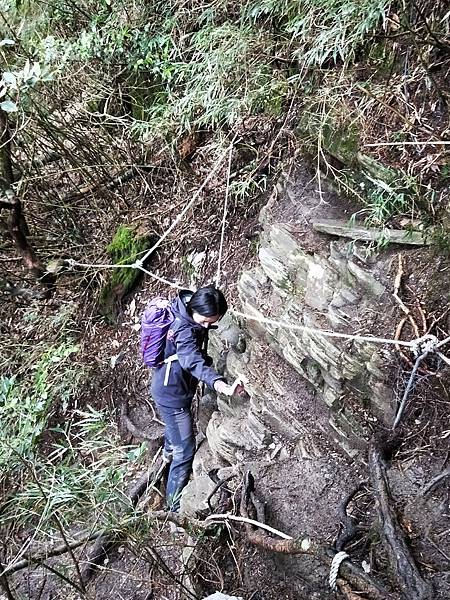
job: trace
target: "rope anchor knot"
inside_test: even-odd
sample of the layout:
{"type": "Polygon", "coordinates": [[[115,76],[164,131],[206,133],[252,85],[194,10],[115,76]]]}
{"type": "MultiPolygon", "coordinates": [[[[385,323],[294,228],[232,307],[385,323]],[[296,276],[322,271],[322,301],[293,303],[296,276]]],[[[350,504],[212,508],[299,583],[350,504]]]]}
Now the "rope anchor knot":
{"type": "Polygon", "coordinates": [[[437,351],[439,339],[435,335],[427,334],[413,341],[412,347],[412,351],[417,358],[419,355],[428,354],[437,351]]]}

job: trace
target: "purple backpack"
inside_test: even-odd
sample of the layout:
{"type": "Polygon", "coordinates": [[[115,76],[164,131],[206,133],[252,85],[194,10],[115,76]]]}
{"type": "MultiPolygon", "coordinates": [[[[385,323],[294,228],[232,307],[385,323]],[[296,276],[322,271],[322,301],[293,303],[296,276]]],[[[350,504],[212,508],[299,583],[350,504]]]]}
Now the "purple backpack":
{"type": "Polygon", "coordinates": [[[165,298],[157,297],[149,302],[143,314],[141,322],[141,354],[146,365],[151,368],[156,367],[164,361],[164,354],[167,334],[170,327],[174,320],[174,316],[170,307],[171,302],[165,298]]]}

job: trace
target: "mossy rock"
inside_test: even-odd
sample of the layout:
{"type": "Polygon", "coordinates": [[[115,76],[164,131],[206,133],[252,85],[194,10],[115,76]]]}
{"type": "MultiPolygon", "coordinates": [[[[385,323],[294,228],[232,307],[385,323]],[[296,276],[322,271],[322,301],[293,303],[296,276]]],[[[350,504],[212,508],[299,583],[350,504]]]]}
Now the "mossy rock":
{"type": "Polygon", "coordinates": [[[348,166],[355,166],[359,147],[359,133],[356,124],[346,120],[337,115],[334,116],[330,114],[323,120],[321,114],[321,108],[318,104],[314,104],[304,111],[300,119],[298,126],[298,132],[301,138],[310,148],[311,153],[314,154],[317,150],[317,141],[320,134],[322,147],[326,152],[335,157],[341,162],[348,166]]]}
{"type": "MultiPolygon", "coordinates": [[[[105,316],[108,321],[112,323],[116,322],[123,298],[132,291],[142,278],[142,271],[130,268],[119,268],[112,270],[108,281],[101,290],[99,296],[98,309],[100,313],[105,316]]],[[[146,250],[150,248],[154,241],[154,238],[148,234],[140,232],[137,226],[120,225],[115,234],[110,244],[106,248],[111,260],[111,264],[132,264],[138,259],[142,257],[146,250]]]]}

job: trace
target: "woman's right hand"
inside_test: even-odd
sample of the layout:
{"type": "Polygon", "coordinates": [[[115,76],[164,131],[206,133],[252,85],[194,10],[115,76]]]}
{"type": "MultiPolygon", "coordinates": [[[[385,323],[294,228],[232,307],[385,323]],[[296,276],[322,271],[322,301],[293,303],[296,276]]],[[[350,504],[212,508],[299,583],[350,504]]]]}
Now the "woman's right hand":
{"type": "Polygon", "coordinates": [[[222,394],[228,396],[232,396],[234,392],[234,390],[232,386],[228,385],[225,381],[221,380],[216,380],[214,383],[214,388],[217,393],[222,394]]]}
{"type": "Polygon", "coordinates": [[[236,385],[236,383],[232,385],[228,385],[225,381],[221,380],[217,380],[214,384],[214,388],[217,393],[222,394],[228,396],[238,395],[242,395],[245,391],[244,386],[240,383],[236,385]]]}

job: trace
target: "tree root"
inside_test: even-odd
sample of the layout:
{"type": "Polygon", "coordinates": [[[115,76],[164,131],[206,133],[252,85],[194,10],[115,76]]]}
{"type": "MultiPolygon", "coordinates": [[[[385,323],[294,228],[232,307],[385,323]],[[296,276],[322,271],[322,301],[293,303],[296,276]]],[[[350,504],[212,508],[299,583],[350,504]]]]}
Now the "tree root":
{"type": "Polygon", "coordinates": [[[152,440],[151,439],[148,434],[135,425],[128,415],[128,401],[125,397],[120,409],[120,420],[123,427],[134,437],[148,441],[152,440]]]}
{"type": "Polygon", "coordinates": [[[408,600],[432,600],[434,596],[431,585],[423,579],[417,567],[405,540],[405,538],[394,511],[391,506],[392,502],[390,495],[385,466],[378,448],[372,443],[369,450],[369,469],[375,497],[381,533],[387,550],[394,574],[399,584],[404,598],[408,600]]]}
{"type": "Polygon", "coordinates": [[[227,501],[231,494],[227,487],[224,485],[231,480],[237,475],[233,474],[223,479],[218,479],[216,472],[216,468],[208,473],[208,475],[215,484],[214,488],[208,496],[206,502],[208,506],[211,513],[214,513],[213,508],[211,504],[211,500],[218,491],[221,490],[221,493],[219,503],[219,511],[222,512],[227,501]]]}
{"type": "MultiPolygon", "coordinates": [[[[259,501],[254,492],[254,483],[252,475],[249,471],[244,479],[240,505],[241,517],[226,514],[220,515],[211,515],[203,521],[180,514],[161,510],[147,513],[141,517],[151,521],[164,522],[171,522],[187,531],[192,536],[202,535],[210,528],[221,522],[231,519],[244,522],[247,539],[251,544],[272,552],[295,555],[304,554],[316,557],[330,568],[335,551],[306,536],[300,536],[295,539],[279,532],[283,539],[272,537],[257,525],[264,525],[264,505],[259,501]],[[255,516],[260,521],[245,522],[255,516]]],[[[382,530],[392,563],[404,597],[410,600],[433,600],[431,585],[423,580],[406,545],[401,529],[389,504],[389,492],[384,469],[378,450],[372,445],[368,456],[374,490],[376,495],[378,512],[382,530]]],[[[337,582],[342,592],[349,600],[364,594],[368,600],[398,600],[398,594],[389,591],[352,562],[345,560],[340,567],[340,577],[337,582]]],[[[93,539],[97,539],[86,566],[82,574],[84,584],[88,582],[97,568],[116,544],[121,541],[120,536],[114,537],[108,530],[89,534],[82,539],[69,545],[74,549],[93,539]]],[[[39,564],[49,557],[63,554],[68,551],[67,544],[33,557],[28,557],[6,569],[2,574],[7,575],[33,564],[39,564]]],[[[143,475],[130,490],[129,497],[134,508],[150,484],[155,482],[155,473],[162,477],[163,469],[150,470],[143,475]]],[[[355,490],[342,502],[343,510],[357,490],[355,490]]]]}
{"type": "Polygon", "coordinates": [[[8,600],[16,600],[10,588],[8,580],[6,575],[3,569],[3,565],[0,561],[0,590],[2,590],[6,593],[4,597],[8,600]]]}
{"type": "Polygon", "coordinates": [[[444,479],[448,477],[450,477],[450,467],[449,467],[433,478],[423,489],[421,493],[423,496],[430,492],[432,490],[444,479]]]}
{"type": "Polygon", "coordinates": [[[356,519],[347,514],[347,507],[348,505],[356,494],[362,487],[363,483],[361,483],[347,495],[339,506],[338,512],[340,519],[340,524],[341,528],[334,545],[336,552],[342,551],[347,544],[356,536],[356,519]]]}

